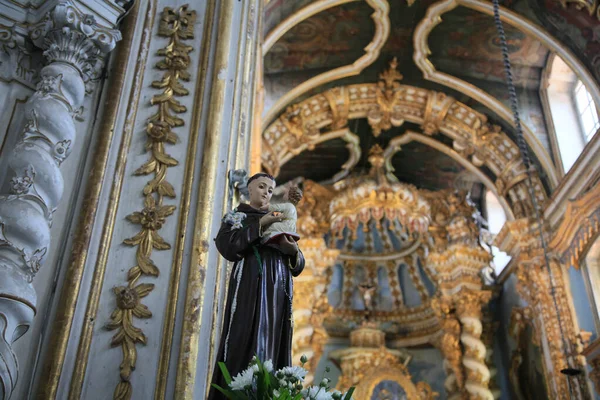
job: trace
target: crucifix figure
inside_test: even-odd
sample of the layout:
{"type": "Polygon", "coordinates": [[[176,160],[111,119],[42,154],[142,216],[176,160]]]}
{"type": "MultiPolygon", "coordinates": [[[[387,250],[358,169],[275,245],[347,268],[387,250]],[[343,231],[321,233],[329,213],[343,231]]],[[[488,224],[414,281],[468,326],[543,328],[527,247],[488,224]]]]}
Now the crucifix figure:
{"type": "Polygon", "coordinates": [[[370,314],[373,309],[374,297],[374,293],[377,287],[377,285],[369,278],[368,278],[357,286],[361,294],[365,308],[366,316],[370,314]]]}

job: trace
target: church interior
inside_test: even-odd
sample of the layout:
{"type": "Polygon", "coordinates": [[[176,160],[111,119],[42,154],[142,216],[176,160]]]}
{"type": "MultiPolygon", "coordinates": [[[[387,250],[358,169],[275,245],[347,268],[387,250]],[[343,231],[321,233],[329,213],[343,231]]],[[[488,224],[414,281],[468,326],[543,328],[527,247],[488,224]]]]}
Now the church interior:
{"type": "Polygon", "coordinates": [[[475,400],[600,399],[600,134],[600,2],[593,0],[212,0],[198,2],[167,0],[0,0],[0,399],[206,399],[220,338],[232,264],[221,257],[213,244],[223,215],[248,198],[244,187],[249,176],[262,171],[276,178],[273,202],[282,201],[287,188],[298,185],[304,194],[297,206],[298,245],[306,261],[305,270],[294,279],[292,359],[296,366],[306,357],[307,386],[327,378],[341,392],[353,387],[355,400],[475,400]]]}

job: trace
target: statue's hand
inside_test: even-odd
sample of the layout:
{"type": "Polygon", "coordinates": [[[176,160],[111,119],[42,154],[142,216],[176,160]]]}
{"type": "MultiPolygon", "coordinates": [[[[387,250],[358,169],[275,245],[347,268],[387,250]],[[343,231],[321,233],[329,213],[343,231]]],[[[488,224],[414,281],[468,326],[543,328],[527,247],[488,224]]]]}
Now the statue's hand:
{"type": "Polygon", "coordinates": [[[259,221],[260,225],[263,229],[265,229],[273,223],[276,222],[282,222],[285,216],[284,214],[280,212],[272,211],[263,216],[259,221]]]}
{"type": "Polygon", "coordinates": [[[283,235],[283,236],[279,241],[279,247],[282,252],[287,255],[296,255],[298,252],[298,246],[295,240],[285,235],[283,235]]]}

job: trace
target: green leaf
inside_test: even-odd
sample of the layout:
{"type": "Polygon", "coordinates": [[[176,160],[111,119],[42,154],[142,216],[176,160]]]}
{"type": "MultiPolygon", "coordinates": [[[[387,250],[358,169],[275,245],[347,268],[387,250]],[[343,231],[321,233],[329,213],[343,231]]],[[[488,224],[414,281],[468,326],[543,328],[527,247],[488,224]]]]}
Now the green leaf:
{"type": "Polygon", "coordinates": [[[269,391],[269,381],[268,374],[264,368],[263,364],[259,360],[257,364],[259,366],[259,370],[257,378],[257,398],[262,399],[267,399],[269,391]]]}
{"type": "Polygon", "coordinates": [[[212,387],[224,394],[228,399],[233,400],[244,400],[244,397],[243,397],[237,393],[227,389],[224,389],[215,384],[212,384],[212,387]]]}
{"type": "Polygon", "coordinates": [[[344,400],[351,400],[353,394],[355,389],[355,387],[351,387],[348,391],[345,397],[344,396],[344,400]]]}
{"type": "Polygon", "coordinates": [[[219,362],[218,365],[220,369],[227,384],[228,385],[230,385],[232,380],[228,370],[224,362],[219,362]]]}

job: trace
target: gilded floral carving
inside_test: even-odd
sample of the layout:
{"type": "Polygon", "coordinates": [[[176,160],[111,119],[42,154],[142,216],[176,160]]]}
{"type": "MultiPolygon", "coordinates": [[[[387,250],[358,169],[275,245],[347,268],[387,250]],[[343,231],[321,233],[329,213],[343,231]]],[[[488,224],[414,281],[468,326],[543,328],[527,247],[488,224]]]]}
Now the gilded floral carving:
{"type": "Polygon", "coordinates": [[[137,344],[146,344],[146,337],[142,329],[135,326],[133,317],[144,319],[151,318],[152,312],[141,302],[154,288],[153,284],[137,282],[144,276],[157,277],[161,271],[151,258],[154,250],[167,250],[172,247],[159,233],[167,218],[175,212],[176,206],[164,204],[164,199],[176,197],[175,189],[167,179],[167,168],[178,165],[178,161],[166,152],[165,144],[175,144],[178,140],[173,128],[184,125],[184,120],[176,115],[186,112],[186,107],[180,103],[177,97],[186,95],[190,92],[181,83],[190,79],[188,70],[190,63],[189,53],[194,49],[182,41],[193,38],[193,30],[196,17],[195,11],[188,10],[187,5],[174,10],[168,7],[163,10],[158,31],[159,36],[168,37],[168,44],[157,52],[163,57],[155,66],[164,72],[162,79],[152,82],[152,87],[161,91],[151,98],[151,104],[157,106],[158,110],[149,119],[146,125],[147,142],[145,148],[150,154],[149,160],[135,171],[134,175],[153,175],[143,189],[144,207],[140,210],[126,216],[130,222],[140,226],[140,231],[134,236],[124,240],[125,244],[136,248],[136,265],[129,270],[127,276],[127,285],[113,288],[117,307],[111,315],[110,322],[106,325],[107,329],[117,331],[111,342],[111,346],[122,346],[123,360],[120,366],[120,381],[113,394],[114,399],[130,400],[133,394],[130,379],[132,372],[135,368],[137,357],[137,344]]]}

